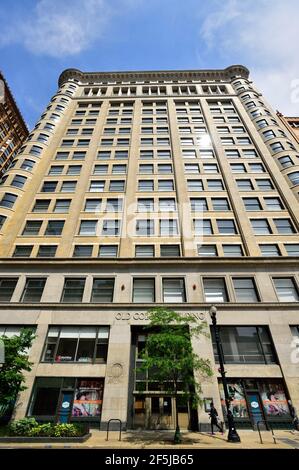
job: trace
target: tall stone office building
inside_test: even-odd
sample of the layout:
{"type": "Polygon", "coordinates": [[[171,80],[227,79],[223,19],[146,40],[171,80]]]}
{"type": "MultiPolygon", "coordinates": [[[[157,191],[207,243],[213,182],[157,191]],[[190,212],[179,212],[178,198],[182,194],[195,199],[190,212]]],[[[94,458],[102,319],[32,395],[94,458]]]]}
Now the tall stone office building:
{"type": "Polygon", "coordinates": [[[0,177],[2,177],[5,172],[9,167],[20,148],[28,136],[28,130],[14,98],[6,81],[2,73],[0,71],[0,177]]]}
{"type": "MultiPolygon", "coordinates": [[[[299,226],[299,146],[250,79],[246,67],[237,65],[221,70],[110,72],[86,73],[72,69],[64,70],[59,79],[59,87],[24,145],[0,190],[1,244],[1,332],[11,336],[25,326],[36,328],[36,338],[30,352],[32,371],[27,374],[27,390],[21,393],[15,411],[15,417],[33,416],[41,420],[84,420],[104,427],[109,419],[118,417],[126,428],[173,428],[173,403],[171,397],[163,395],[147,375],[134,372],[145,340],[148,309],[156,305],[174,308],[183,314],[187,312],[210,324],[209,308],[216,304],[233,411],[238,427],[253,427],[258,420],[264,419],[276,426],[290,423],[288,399],[299,409],[299,359],[297,350],[299,338],[298,288],[299,226]]],[[[213,337],[203,337],[193,341],[194,350],[201,356],[210,358],[215,372],[214,377],[202,385],[205,400],[213,399],[220,413],[223,394],[213,337]]],[[[204,406],[194,410],[182,402],[179,408],[183,427],[208,423],[209,419],[204,406]]]]}

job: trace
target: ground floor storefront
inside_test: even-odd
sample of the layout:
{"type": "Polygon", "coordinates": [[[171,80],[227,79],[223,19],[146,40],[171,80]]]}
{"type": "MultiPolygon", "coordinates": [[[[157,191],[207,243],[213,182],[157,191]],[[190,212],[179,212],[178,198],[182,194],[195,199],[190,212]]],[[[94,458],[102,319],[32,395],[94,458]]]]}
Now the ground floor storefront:
{"type": "Polygon", "coordinates": [[[38,377],[35,381],[28,409],[27,415],[34,417],[40,421],[51,421],[60,423],[64,423],[76,421],[86,421],[99,425],[101,418],[102,404],[103,402],[104,378],[91,378],[53,377],[38,377]]]}
{"type": "MultiPolygon", "coordinates": [[[[231,400],[231,408],[237,427],[257,429],[257,425],[276,428],[284,428],[291,427],[292,423],[288,401],[289,397],[283,379],[266,379],[239,378],[235,379],[228,379],[228,389],[231,400]]],[[[226,418],[226,409],[224,397],[223,385],[219,381],[219,387],[222,409],[225,420],[226,418]]]]}

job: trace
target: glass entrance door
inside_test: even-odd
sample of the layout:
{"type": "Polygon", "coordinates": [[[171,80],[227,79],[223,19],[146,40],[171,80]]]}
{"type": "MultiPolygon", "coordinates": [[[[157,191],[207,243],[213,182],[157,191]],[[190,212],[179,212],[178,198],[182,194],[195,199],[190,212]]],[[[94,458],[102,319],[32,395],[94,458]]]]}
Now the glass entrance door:
{"type": "Polygon", "coordinates": [[[264,416],[262,407],[259,394],[258,392],[248,392],[247,394],[249,405],[250,414],[252,419],[253,426],[256,427],[258,422],[260,421],[264,421],[264,416]]]}
{"type": "Polygon", "coordinates": [[[60,406],[58,412],[58,422],[61,423],[68,423],[69,421],[71,409],[71,405],[73,397],[73,392],[66,391],[62,391],[61,394],[60,406]]]}

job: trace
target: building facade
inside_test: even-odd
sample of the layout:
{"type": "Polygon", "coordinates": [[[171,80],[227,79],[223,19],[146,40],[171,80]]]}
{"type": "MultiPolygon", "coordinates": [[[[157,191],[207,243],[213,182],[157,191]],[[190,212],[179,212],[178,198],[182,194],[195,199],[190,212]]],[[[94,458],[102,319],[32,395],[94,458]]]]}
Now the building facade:
{"type": "MultiPolygon", "coordinates": [[[[26,376],[27,389],[21,393],[15,409],[15,417],[33,416],[40,420],[84,420],[105,427],[109,419],[120,418],[125,428],[171,428],[174,424],[172,399],[155,388],[147,374],[138,373],[138,365],[146,334],[144,327],[148,322],[148,309],[158,305],[174,308],[183,315],[190,312],[200,321],[210,325],[209,310],[213,303],[217,306],[221,338],[234,415],[239,427],[254,427],[261,418],[277,426],[290,426],[289,400],[299,409],[299,323],[298,302],[299,216],[297,163],[299,147],[292,134],[282,126],[275,113],[249,78],[249,71],[244,66],[232,66],[222,70],[112,72],[88,73],[69,68],[60,75],[58,89],[23,147],[0,189],[1,244],[1,311],[0,328],[8,335],[15,334],[24,326],[33,327],[37,334],[29,354],[34,367],[26,376]]],[[[194,351],[211,361],[215,376],[202,384],[204,403],[212,399],[221,414],[223,395],[212,334],[192,340],[194,351]]],[[[206,426],[209,420],[205,404],[194,411],[185,403],[179,403],[182,427],[206,426]]]]}
{"type": "Polygon", "coordinates": [[[2,73],[0,71],[0,176],[1,178],[8,168],[17,154],[21,146],[28,136],[28,130],[24,120],[18,108],[14,98],[2,73]]]}
{"type": "Polygon", "coordinates": [[[279,118],[287,128],[289,131],[297,141],[299,144],[299,116],[293,117],[284,116],[282,113],[278,112],[277,112],[277,115],[279,118]]]}

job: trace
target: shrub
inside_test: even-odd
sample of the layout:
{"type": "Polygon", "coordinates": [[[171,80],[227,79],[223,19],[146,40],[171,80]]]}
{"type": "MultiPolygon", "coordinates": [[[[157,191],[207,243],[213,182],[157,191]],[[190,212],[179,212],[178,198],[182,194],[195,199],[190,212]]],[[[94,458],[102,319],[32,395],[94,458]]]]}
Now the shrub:
{"type": "Polygon", "coordinates": [[[9,425],[9,433],[12,435],[20,436],[29,435],[30,431],[38,425],[37,421],[33,418],[23,418],[13,422],[9,425]]]}
{"type": "Polygon", "coordinates": [[[27,437],[75,437],[84,435],[87,431],[86,425],[79,423],[61,423],[57,424],[51,423],[46,423],[40,424],[33,418],[23,418],[23,419],[16,421],[10,425],[9,432],[10,435],[22,436],[27,437]]]}
{"type": "Polygon", "coordinates": [[[51,423],[46,423],[44,424],[38,424],[29,431],[28,436],[33,437],[49,437],[53,436],[54,430],[53,431],[54,425],[51,423]]]}

